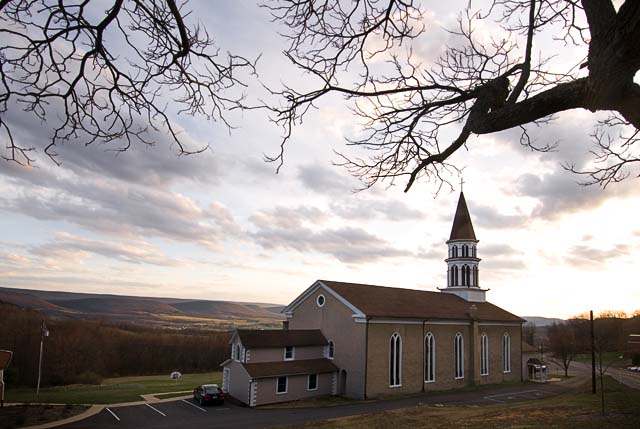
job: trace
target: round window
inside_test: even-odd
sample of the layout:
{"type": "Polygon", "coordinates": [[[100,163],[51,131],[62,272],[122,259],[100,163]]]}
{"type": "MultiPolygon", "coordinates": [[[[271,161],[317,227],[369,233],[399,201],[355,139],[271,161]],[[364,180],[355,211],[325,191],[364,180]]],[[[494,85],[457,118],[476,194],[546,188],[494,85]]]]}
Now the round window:
{"type": "Polygon", "coordinates": [[[317,298],[317,304],[320,308],[321,307],[325,304],[325,299],[324,295],[319,295],[317,298]]]}

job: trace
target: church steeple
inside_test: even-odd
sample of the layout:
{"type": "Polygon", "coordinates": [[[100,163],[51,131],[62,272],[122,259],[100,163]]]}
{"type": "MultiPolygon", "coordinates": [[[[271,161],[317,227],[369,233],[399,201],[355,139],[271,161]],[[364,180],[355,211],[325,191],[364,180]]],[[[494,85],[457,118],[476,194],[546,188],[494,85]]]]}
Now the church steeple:
{"type": "Polygon", "coordinates": [[[449,240],[476,240],[475,234],[463,192],[461,191],[453,223],[449,240]]]}
{"type": "Polygon", "coordinates": [[[455,294],[469,301],[484,302],[486,290],[480,288],[478,264],[481,260],[477,256],[477,240],[463,192],[461,192],[459,198],[449,240],[447,242],[448,247],[447,270],[447,287],[439,290],[455,294]]]}

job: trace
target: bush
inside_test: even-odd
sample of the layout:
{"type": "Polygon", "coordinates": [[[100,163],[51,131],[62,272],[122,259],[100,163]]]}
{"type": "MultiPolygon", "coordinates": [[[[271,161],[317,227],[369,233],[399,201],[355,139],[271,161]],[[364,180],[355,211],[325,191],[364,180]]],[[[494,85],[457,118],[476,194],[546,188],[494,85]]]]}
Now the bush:
{"type": "Polygon", "coordinates": [[[632,355],[632,365],[637,366],[639,366],[640,364],[640,353],[636,353],[632,355]]]}

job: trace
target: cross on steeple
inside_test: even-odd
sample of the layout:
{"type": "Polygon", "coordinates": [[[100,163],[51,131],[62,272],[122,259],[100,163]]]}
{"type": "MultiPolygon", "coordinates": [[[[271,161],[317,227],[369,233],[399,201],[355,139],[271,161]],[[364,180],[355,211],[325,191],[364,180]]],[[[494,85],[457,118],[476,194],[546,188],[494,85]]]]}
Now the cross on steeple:
{"type": "Polygon", "coordinates": [[[463,189],[463,184],[465,183],[463,179],[463,177],[461,177],[460,182],[460,190],[462,193],[463,189]]]}

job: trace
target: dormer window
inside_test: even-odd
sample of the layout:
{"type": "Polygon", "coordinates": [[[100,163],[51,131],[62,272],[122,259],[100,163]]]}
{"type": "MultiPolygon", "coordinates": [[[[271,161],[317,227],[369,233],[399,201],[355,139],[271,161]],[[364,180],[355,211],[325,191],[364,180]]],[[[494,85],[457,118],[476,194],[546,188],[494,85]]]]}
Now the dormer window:
{"type": "Polygon", "coordinates": [[[233,358],[237,361],[241,361],[241,345],[238,343],[237,342],[234,346],[234,354],[233,358]]]}
{"type": "Polygon", "coordinates": [[[292,346],[287,346],[285,347],[284,356],[284,360],[293,360],[294,358],[294,347],[292,346]]]}
{"type": "Polygon", "coordinates": [[[333,341],[331,340],[329,340],[328,345],[328,357],[329,359],[333,359],[334,358],[334,354],[335,346],[333,341]]]}
{"type": "Polygon", "coordinates": [[[318,307],[323,307],[325,303],[325,299],[324,295],[319,295],[316,300],[318,307]]]}

